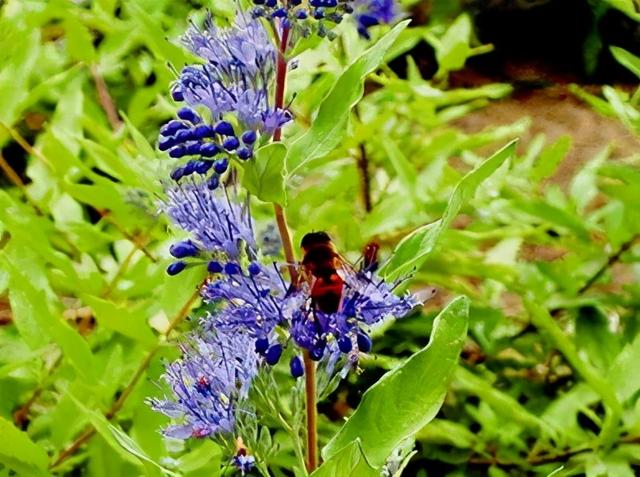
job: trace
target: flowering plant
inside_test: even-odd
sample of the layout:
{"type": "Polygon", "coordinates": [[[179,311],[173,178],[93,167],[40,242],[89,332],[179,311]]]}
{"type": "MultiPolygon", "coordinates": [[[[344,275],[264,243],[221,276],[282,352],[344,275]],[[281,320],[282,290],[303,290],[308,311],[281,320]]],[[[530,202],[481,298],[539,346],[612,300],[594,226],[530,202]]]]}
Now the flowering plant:
{"type": "Polygon", "coordinates": [[[629,27],[639,15],[625,2],[534,2],[474,2],[383,0],[50,1],[6,0],[0,7],[0,356],[0,476],[237,476],[522,475],[636,475],[639,461],[640,381],[635,378],[640,346],[638,319],[638,160],[634,156],[640,93],[632,94],[627,84],[640,70],[629,27]],[[513,142],[485,160],[482,152],[518,136],[525,137],[517,151],[513,142]],[[587,90],[565,81],[585,81],[586,70],[598,72],[587,90]],[[617,142],[591,159],[585,154],[611,139],[617,142]],[[543,82],[520,81],[524,72],[543,73],[543,82]],[[610,74],[618,86],[592,87],[610,74]]]}
{"type": "MultiPolygon", "coordinates": [[[[283,140],[282,130],[296,117],[284,102],[287,71],[296,59],[289,56],[299,39],[313,35],[337,37],[331,26],[340,23],[345,15],[352,15],[362,38],[371,39],[369,28],[379,24],[389,24],[399,19],[399,11],[393,1],[363,0],[320,0],[312,2],[257,0],[250,11],[238,10],[231,26],[218,26],[210,13],[201,29],[193,24],[182,41],[203,63],[183,67],[170,93],[176,102],[187,104],[160,131],[159,148],[181,163],[173,169],[163,209],[175,225],[188,233],[189,238],[172,245],[170,252],[176,260],[167,267],[168,275],[177,275],[189,267],[206,267],[208,275],[200,290],[203,301],[212,306],[181,345],[181,357],[168,365],[164,378],[172,393],[148,400],[153,409],[173,419],[163,434],[173,439],[211,438],[220,442],[230,455],[229,462],[243,474],[255,468],[268,476],[268,452],[252,437],[266,414],[278,414],[278,408],[266,409],[256,405],[256,395],[268,395],[274,369],[286,354],[291,379],[304,379],[306,444],[295,443],[301,471],[313,472],[318,465],[316,399],[330,391],[350,371],[357,371],[360,358],[372,350],[371,329],[387,319],[404,317],[421,304],[413,294],[393,292],[405,279],[390,283],[377,275],[377,245],[373,244],[358,268],[343,261],[326,232],[308,233],[301,243],[305,259],[296,263],[282,203],[273,203],[286,261],[283,265],[264,255],[259,246],[250,209],[250,193],[237,185],[239,176],[266,160],[260,152],[283,140]]],[[[300,440],[300,429],[286,423],[295,442],[300,440]]]]}

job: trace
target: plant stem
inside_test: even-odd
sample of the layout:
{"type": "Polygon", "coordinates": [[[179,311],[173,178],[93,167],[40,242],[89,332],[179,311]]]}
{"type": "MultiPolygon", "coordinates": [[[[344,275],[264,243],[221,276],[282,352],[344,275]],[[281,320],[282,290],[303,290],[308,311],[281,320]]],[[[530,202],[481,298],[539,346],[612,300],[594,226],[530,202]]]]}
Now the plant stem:
{"type": "Polygon", "coordinates": [[[578,291],[577,294],[580,295],[590,289],[601,277],[605,272],[618,262],[623,254],[630,250],[638,238],[637,236],[633,236],[633,237],[621,245],[620,247],[613,255],[609,256],[607,262],[601,266],[595,274],[588,279],[578,291]]]}
{"type": "Polygon", "coordinates": [[[317,443],[317,414],[316,391],[316,374],[315,363],[311,360],[307,351],[305,351],[304,356],[305,378],[306,412],[307,434],[307,469],[309,473],[313,472],[318,466],[317,443]]]}
{"type": "MultiPolygon", "coordinates": [[[[304,356],[305,378],[305,392],[306,400],[305,404],[306,414],[307,440],[306,464],[308,472],[312,472],[318,466],[317,449],[317,416],[316,387],[315,364],[305,351],[304,356]]],[[[298,274],[295,264],[295,255],[284,209],[280,204],[274,203],[274,211],[283,246],[285,256],[288,266],[292,286],[297,286],[298,280],[298,274]]],[[[284,105],[284,96],[286,83],[287,69],[286,51],[288,46],[290,29],[283,26],[280,38],[279,51],[277,60],[275,102],[275,107],[281,109],[284,105]]],[[[279,127],[274,133],[273,140],[280,141],[282,137],[282,131],[279,127]]]]}

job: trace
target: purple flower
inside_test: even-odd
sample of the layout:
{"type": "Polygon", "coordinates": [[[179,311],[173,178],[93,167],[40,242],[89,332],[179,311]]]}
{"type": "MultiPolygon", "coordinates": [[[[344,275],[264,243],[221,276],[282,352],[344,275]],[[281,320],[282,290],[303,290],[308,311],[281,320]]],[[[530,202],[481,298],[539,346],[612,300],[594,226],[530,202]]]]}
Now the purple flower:
{"type": "Polygon", "coordinates": [[[290,303],[282,309],[291,310],[290,321],[290,334],[297,345],[309,351],[311,358],[318,361],[324,358],[334,362],[341,353],[347,355],[351,364],[357,362],[359,352],[368,352],[372,346],[368,333],[371,326],[388,318],[403,318],[420,303],[410,295],[399,296],[393,293],[393,288],[370,271],[344,273],[344,284],[340,308],[334,313],[327,313],[314,309],[310,299],[310,289],[305,285],[287,299],[290,303]]]}
{"type": "Polygon", "coordinates": [[[222,306],[223,312],[212,317],[215,327],[222,330],[229,331],[240,329],[244,330],[256,340],[269,337],[274,329],[284,320],[284,312],[283,308],[288,286],[275,266],[270,266],[254,261],[244,270],[240,268],[239,273],[223,273],[218,277],[205,285],[202,290],[202,295],[205,301],[216,303],[222,306]]]}
{"type": "Polygon", "coordinates": [[[255,464],[255,458],[252,456],[245,453],[247,452],[239,452],[232,458],[232,463],[240,472],[243,477],[246,473],[250,471],[254,468],[255,464]]]}
{"type": "Polygon", "coordinates": [[[148,401],[153,409],[172,418],[173,423],[164,429],[164,434],[168,437],[179,439],[186,439],[190,437],[204,437],[230,433],[234,431],[238,406],[247,396],[250,384],[257,373],[257,356],[253,348],[253,340],[243,332],[225,333],[207,330],[189,337],[181,347],[182,357],[168,365],[163,377],[173,391],[173,396],[161,399],[153,398],[148,401]]]}
{"type": "Polygon", "coordinates": [[[354,17],[356,21],[358,33],[364,38],[369,39],[370,35],[368,31],[370,27],[381,24],[392,24],[400,18],[401,14],[400,9],[395,0],[354,0],[354,17]]]}
{"type": "Polygon", "coordinates": [[[216,27],[210,16],[206,21],[203,29],[192,26],[182,41],[195,54],[205,60],[204,64],[185,67],[181,73],[176,86],[181,92],[186,103],[192,106],[204,106],[208,108],[214,122],[222,119],[223,115],[230,113],[236,115],[243,128],[272,134],[274,130],[291,120],[291,115],[270,105],[271,91],[273,87],[277,54],[276,49],[260,21],[239,13],[233,26],[225,28],[216,27]]]}
{"type": "Polygon", "coordinates": [[[190,234],[193,241],[201,251],[224,253],[229,259],[234,259],[241,255],[243,244],[255,251],[256,247],[253,231],[253,225],[248,208],[238,203],[235,193],[221,188],[210,190],[205,181],[193,181],[170,188],[167,192],[168,199],[164,206],[164,210],[174,223],[190,234]]]}

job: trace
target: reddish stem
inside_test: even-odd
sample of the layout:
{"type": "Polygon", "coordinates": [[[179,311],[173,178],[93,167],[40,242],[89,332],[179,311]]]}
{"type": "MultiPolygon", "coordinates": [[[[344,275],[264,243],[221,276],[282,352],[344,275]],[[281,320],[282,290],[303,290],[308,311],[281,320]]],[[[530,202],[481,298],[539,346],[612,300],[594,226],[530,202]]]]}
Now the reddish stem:
{"type": "MultiPolygon", "coordinates": [[[[283,108],[284,104],[284,97],[286,82],[287,69],[286,50],[288,46],[290,31],[290,27],[283,27],[278,54],[276,70],[276,80],[275,103],[275,108],[283,108]]],[[[281,141],[281,128],[278,128],[274,133],[273,141],[281,141]]]]}
{"type": "MultiPolygon", "coordinates": [[[[306,409],[307,441],[307,469],[310,474],[318,465],[316,384],[315,364],[310,358],[307,352],[304,353],[306,409]]],[[[279,47],[276,70],[275,107],[280,109],[284,107],[284,97],[286,84],[287,66],[286,51],[288,46],[290,31],[290,27],[283,27],[279,47]]],[[[291,238],[288,227],[284,210],[279,204],[273,203],[278,227],[282,240],[285,257],[287,261],[292,285],[296,286],[298,282],[298,275],[295,265],[295,257],[291,238]]],[[[282,131],[279,127],[274,133],[273,140],[280,141],[282,137],[282,131]]]]}

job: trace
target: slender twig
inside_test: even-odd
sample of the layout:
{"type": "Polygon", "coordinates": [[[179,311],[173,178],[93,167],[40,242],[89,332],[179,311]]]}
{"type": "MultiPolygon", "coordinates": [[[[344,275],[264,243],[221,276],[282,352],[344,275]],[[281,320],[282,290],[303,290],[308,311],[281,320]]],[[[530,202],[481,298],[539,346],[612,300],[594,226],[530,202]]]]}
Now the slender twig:
{"type": "Polygon", "coordinates": [[[118,114],[118,112],[114,102],[108,90],[108,88],[104,79],[100,74],[96,65],[92,65],[91,68],[91,72],[96,88],[100,105],[104,111],[113,130],[116,131],[122,127],[122,122],[118,114]]]}
{"type": "Polygon", "coordinates": [[[633,237],[621,245],[617,251],[608,258],[607,262],[600,267],[595,274],[590,277],[577,292],[578,296],[589,290],[600,278],[603,274],[620,260],[621,256],[629,250],[634,244],[638,238],[638,236],[633,236],[633,237]]]}
{"type": "Polygon", "coordinates": [[[99,215],[100,213],[101,218],[113,225],[121,234],[139,248],[152,262],[156,263],[158,260],[147,248],[142,242],[140,238],[136,235],[131,234],[126,230],[119,224],[112,219],[111,219],[109,210],[98,210],[99,215]]]}
{"type": "Polygon", "coordinates": [[[284,210],[279,204],[275,203],[273,205],[277,224],[283,246],[285,258],[288,265],[291,281],[294,286],[298,283],[298,273],[295,264],[295,256],[284,210]]]}
{"type": "MultiPolygon", "coordinates": [[[[305,403],[307,434],[307,469],[310,473],[318,466],[317,439],[317,412],[315,364],[305,351],[304,356],[305,378],[305,393],[306,399],[305,403]]],[[[280,204],[274,203],[274,211],[283,246],[285,257],[288,264],[292,286],[297,286],[298,280],[298,274],[295,264],[295,256],[284,210],[280,204]]],[[[284,97],[286,84],[287,68],[286,52],[288,45],[290,31],[289,27],[282,26],[277,65],[276,77],[275,108],[282,108],[284,104],[284,97]]],[[[273,141],[280,141],[283,133],[279,127],[274,133],[273,141]]]]}
{"type": "Polygon", "coordinates": [[[357,159],[357,166],[359,171],[361,186],[361,193],[363,204],[367,213],[372,211],[371,184],[369,168],[369,163],[364,143],[360,143],[359,148],[359,155],[357,159]]]}
{"type": "Polygon", "coordinates": [[[304,352],[305,380],[306,410],[307,426],[307,469],[310,473],[318,467],[318,456],[317,452],[318,448],[317,435],[317,414],[316,391],[316,365],[310,358],[307,351],[304,352]]]}
{"type": "MultiPolygon", "coordinates": [[[[284,210],[280,204],[274,203],[273,206],[277,224],[290,274],[291,282],[294,286],[297,282],[297,271],[295,265],[295,256],[284,210]]],[[[282,108],[284,104],[284,96],[286,83],[287,67],[286,52],[290,31],[288,27],[283,27],[277,63],[276,80],[275,103],[275,108],[282,108]]],[[[280,141],[282,136],[282,130],[279,128],[275,130],[273,140],[280,141]]]]}
{"type": "Polygon", "coordinates": [[[136,242],[132,242],[134,246],[121,263],[112,279],[108,284],[103,294],[103,298],[107,298],[110,297],[119,281],[120,281],[134,256],[141,248],[141,244],[136,242]]]}
{"type": "MultiPolygon", "coordinates": [[[[631,249],[631,247],[638,241],[638,236],[636,235],[622,244],[616,252],[609,256],[607,260],[594,274],[590,276],[578,290],[575,296],[581,296],[591,289],[606,272],[616,264],[618,263],[622,255],[631,249]]],[[[551,316],[556,317],[560,316],[565,309],[561,307],[559,308],[550,309],[551,316]]]]}
{"type": "Polygon", "coordinates": [[[25,198],[27,202],[31,205],[38,215],[43,215],[42,211],[29,194],[25,184],[17,173],[9,163],[0,152],[0,167],[11,183],[12,183],[21,191],[25,198]]]}
{"type": "MultiPolygon", "coordinates": [[[[151,361],[161,347],[161,343],[159,342],[151,348],[118,398],[104,415],[108,420],[112,420],[122,408],[126,401],[145,372],[151,361]]],[[[96,429],[92,426],[88,426],[82,433],[70,446],[66,448],[50,466],[51,469],[57,467],[74,454],[79,448],[96,434],[96,429]]],[[[169,324],[162,334],[165,339],[188,314],[199,295],[199,290],[196,291],[179,311],[169,324]]]]}
{"type": "Polygon", "coordinates": [[[24,151],[33,156],[36,157],[42,161],[52,170],[54,169],[51,164],[47,157],[41,152],[37,149],[31,146],[26,140],[18,131],[2,122],[0,122],[0,126],[22,147],[24,151]]]}

